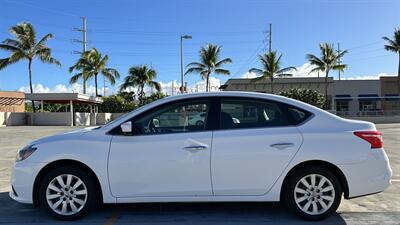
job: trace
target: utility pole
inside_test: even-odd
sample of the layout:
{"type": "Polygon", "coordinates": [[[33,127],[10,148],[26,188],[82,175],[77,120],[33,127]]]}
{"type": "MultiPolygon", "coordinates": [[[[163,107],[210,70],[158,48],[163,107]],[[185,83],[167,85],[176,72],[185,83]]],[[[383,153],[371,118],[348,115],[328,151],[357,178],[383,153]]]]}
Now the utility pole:
{"type": "Polygon", "coordinates": [[[269,43],[268,41],[269,45],[269,53],[273,52],[272,51],[272,23],[269,23],[269,38],[268,39],[269,43]]]}
{"type": "MultiPolygon", "coordinates": [[[[75,54],[79,54],[82,55],[85,51],[86,53],[86,46],[87,42],[86,37],[86,30],[87,32],[86,25],[86,17],[81,17],[83,24],[82,23],[82,28],[73,28],[73,32],[74,31],[82,32],[82,40],[77,39],[73,39],[72,41],[77,43],[81,43],[82,45],[82,52],[76,51],[72,52],[75,54]]],[[[84,94],[86,94],[86,80],[83,81],[83,86],[84,94]]]]}
{"type": "Polygon", "coordinates": [[[171,85],[172,86],[171,89],[171,96],[175,95],[174,94],[174,80],[172,80],[171,85]]]}
{"type": "MultiPolygon", "coordinates": [[[[338,41],[337,46],[337,55],[341,54],[340,53],[340,44],[338,41]]],[[[342,71],[338,70],[338,77],[340,81],[341,79],[341,72],[342,71]]],[[[338,64],[340,67],[341,64],[341,60],[339,56],[338,58],[338,64]]]]}
{"type": "Polygon", "coordinates": [[[82,45],[82,52],[75,51],[72,53],[77,54],[83,54],[86,50],[86,46],[87,42],[86,37],[86,30],[87,32],[86,25],[86,17],[81,17],[83,24],[82,23],[82,28],[73,28],[73,32],[74,31],[82,32],[82,40],[77,39],[73,39],[72,41],[77,43],[81,43],[82,45]]]}
{"type": "Polygon", "coordinates": [[[183,55],[183,40],[186,39],[192,39],[192,36],[188,35],[183,35],[181,36],[180,37],[180,51],[181,49],[180,53],[181,69],[181,84],[180,89],[181,93],[184,93],[185,92],[184,83],[184,72],[183,55]]]}

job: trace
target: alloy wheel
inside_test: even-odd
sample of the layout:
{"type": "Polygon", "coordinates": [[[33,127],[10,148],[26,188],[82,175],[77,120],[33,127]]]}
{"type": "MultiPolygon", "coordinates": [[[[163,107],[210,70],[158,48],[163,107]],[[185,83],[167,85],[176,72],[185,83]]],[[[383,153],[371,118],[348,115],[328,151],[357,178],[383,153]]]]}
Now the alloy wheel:
{"type": "Polygon", "coordinates": [[[294,195],[295,201],[300,210],[310,215],[318,215],[322,214],[327,211],[331,207],[334,202],[335,198],[335,190],[333,185],[331,181],[324,176],[319,174],[309,174],[300,179],[295,186],[294,195]]]}
{"type": "Polygon", "coordinates": [[[46,192],[46,199],[48,204],[52,210],[58,214],[65,216],[72,215],[77,213],[82,210],[86,203],[88,198],[88,193],[87,188],[83,181],[78,177],[74,175],[70,174],[61,174],[56,177],[51,181],[47,187],[46,192]]]}

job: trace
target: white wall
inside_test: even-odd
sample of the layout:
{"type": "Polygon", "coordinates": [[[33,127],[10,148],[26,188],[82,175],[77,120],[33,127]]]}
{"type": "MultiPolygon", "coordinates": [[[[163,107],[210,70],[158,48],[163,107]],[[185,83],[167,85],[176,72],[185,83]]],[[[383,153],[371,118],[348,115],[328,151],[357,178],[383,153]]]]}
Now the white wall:
{"type": "Polygon", "coordinates": [[[7,125],[6,124],[5,119],[5,112],[0,112],[0,127],[3,126],[7,125]]]}
{"type": "Polygon", "coordinates": [[[55,125],[55,126],[59,125],[64,126],[68,126],[71,124],[70,121],[70,113],[68,112],[38,112],[34,113],[26,113],[28,116],[28,121],[27,125],[55,125]]]}
{"type": "Polygon", "coordinates": [[[74,125],[77,126],[89,126],[91,125],[90,120],[91,122],[91,113],[83,113],[78,112],[74,113],[74,125]]]}
{"type": "Polygon", "coordinates": [[[25,113],[15,112],[0,112],[0,126],[12,126],[25,125],[26,123],[26,115],[25,113]]]}
{"type": "Polygon", "coordinates": [[[111,121],[112,119],[112,113],[95,113],[97,114],[96,117],[96,124],[98,125],[102,125],[107,123],[111,121]]]}

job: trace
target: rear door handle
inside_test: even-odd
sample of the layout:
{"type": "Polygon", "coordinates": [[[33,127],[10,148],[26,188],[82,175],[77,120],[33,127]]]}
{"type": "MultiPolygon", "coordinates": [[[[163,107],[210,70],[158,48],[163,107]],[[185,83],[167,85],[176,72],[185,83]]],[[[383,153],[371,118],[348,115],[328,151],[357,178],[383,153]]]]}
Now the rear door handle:
{"type": "Polygon", "coordinates": [[[196,145],[194,146],[187,146],[183,148],[184,150],[191,151],[206,150],[207,148],[207,146],[200,145],[196,145]]]}
{"type": "Polygon", "coordinates": [[[294,145],[294,143],[274,143],[276,144],[271,144],[270,147],[275,148],[281,150],[295,146],[294,145]]]}

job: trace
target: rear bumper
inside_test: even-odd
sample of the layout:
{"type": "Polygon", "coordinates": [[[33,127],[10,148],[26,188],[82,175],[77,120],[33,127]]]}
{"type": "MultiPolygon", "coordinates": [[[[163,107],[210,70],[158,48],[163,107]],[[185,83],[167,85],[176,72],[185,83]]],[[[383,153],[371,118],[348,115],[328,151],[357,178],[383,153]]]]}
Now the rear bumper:
{"type": "Polygon", "coordinates": [[[391,170],[388,158],[384,150],[382,149],[371,149],[368,155],[367,159],[360,163],[352,164],[345,164],[337,165],[342,171],[346,178],[348,184],[349,190],[349,198],[353,198],[381,192],[385,190],[391,183],[392,170],[391,170]]]}

